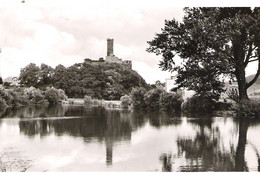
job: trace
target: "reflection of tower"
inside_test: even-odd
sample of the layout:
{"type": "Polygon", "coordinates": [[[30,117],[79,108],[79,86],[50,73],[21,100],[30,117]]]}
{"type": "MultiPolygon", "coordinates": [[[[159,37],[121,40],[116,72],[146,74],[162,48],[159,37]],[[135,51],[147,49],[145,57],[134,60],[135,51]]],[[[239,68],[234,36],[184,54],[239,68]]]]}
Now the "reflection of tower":
{"type": "Polygon", "coordinates": [[[107,166],[111,166],[113,161],[113,139],[111,138],[107,138],[106,141],[106,164],[107,166]]]}
{"type": "Polygon", "coordinates": [[[113,56],[113,45],[114,39],[107,39],[107,56],[113,56]]]}

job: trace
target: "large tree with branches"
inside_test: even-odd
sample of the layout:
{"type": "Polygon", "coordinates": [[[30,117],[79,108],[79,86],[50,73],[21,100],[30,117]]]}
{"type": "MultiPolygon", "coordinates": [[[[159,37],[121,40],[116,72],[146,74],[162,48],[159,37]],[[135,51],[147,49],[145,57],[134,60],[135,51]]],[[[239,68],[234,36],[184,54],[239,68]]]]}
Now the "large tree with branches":
{"type": "Polygon", "coordinates": [[[174,20],[166,20],[165,25],[161,33],[158,33],[152,41],[148,41],[149,47],[146,51],[156,53],[156,55],[163,55],[159,65],[163,70],[178,71],[177,82],[180,87],[186,87],[194,90],[198,93],[207,91],[211,91],[217,98],[223,90],[224,82],[223,77],[227,77],[232,81],[238,81],[239,101],[248,99],[247,89],[255,83],[260,73],[260,8],[185,8],[185,15],[181,22],[174,20]],[[258,68],[255,77],[247,83],[245,74],[246,68],[252,62],[258,63],[258,68]],[[176,63],[176,54],[182,59],[181,65],[176,63]]]}

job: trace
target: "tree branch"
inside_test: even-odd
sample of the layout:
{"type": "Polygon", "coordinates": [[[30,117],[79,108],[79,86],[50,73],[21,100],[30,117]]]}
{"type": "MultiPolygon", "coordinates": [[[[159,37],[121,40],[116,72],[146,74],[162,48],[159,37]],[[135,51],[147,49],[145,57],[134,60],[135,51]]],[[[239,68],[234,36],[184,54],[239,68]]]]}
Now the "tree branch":
{"type": "Polygon", "coordinates": [[[259,60],[259,58],[255,58],[257,59],[250,60],[247,62],[253,62],[259,60]]]}
{"type": "Polygon", "coordinates": [[[249,46],[248,54],[247,55],[244,63],[244,67],[246,67],[250,61],[249,60],[253,50],[252,47],[253,44],[251,43],[249,46]]]}
{"type": "Polygon", "coordinates": [[[246,89],[247,89],[255,83],[258,78],[260,74],[260,56],[258,59],[258,69],[256,74],[254,78],[248,83],[246,83],[246,89]]]}

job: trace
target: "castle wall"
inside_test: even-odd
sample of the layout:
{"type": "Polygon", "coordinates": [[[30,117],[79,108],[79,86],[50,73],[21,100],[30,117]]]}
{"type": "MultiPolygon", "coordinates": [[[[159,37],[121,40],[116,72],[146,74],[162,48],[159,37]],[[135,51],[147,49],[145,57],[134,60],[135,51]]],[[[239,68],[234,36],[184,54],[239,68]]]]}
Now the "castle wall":
{"type": "Polygon", "coordinates": [[[107,56],[105,62],[112,63],[123,63],[123,61],[115,56],[107,56]]]}

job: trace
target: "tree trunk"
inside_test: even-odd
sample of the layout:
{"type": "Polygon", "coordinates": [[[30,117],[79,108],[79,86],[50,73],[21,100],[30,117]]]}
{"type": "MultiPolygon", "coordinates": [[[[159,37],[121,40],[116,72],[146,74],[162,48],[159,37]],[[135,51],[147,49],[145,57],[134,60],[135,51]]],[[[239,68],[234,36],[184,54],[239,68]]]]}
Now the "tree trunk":
{"type": "Polygon", "coordinates": [[[247,93],[247,86],[245,74],[245,65],[244,63],[245,51],[242,45],[243,45],[243,40],[240,38],[235,38],[232,43],[233,43],[233,54],[235,61],[235,75],[237,79],[238,85],[239,97],[239,101],[245,100],[249,100],[247,93]]]}
{"type": "Polygon", "coordinates": [[[239,70],[238,68],[236,71],[236,76],[238,84],[239,97],[239,101],[245,100],[249,100],[249,98],[247,94],[246,79],[245,75],[245,71],[242,67],[242,69],[239,70]]]}

